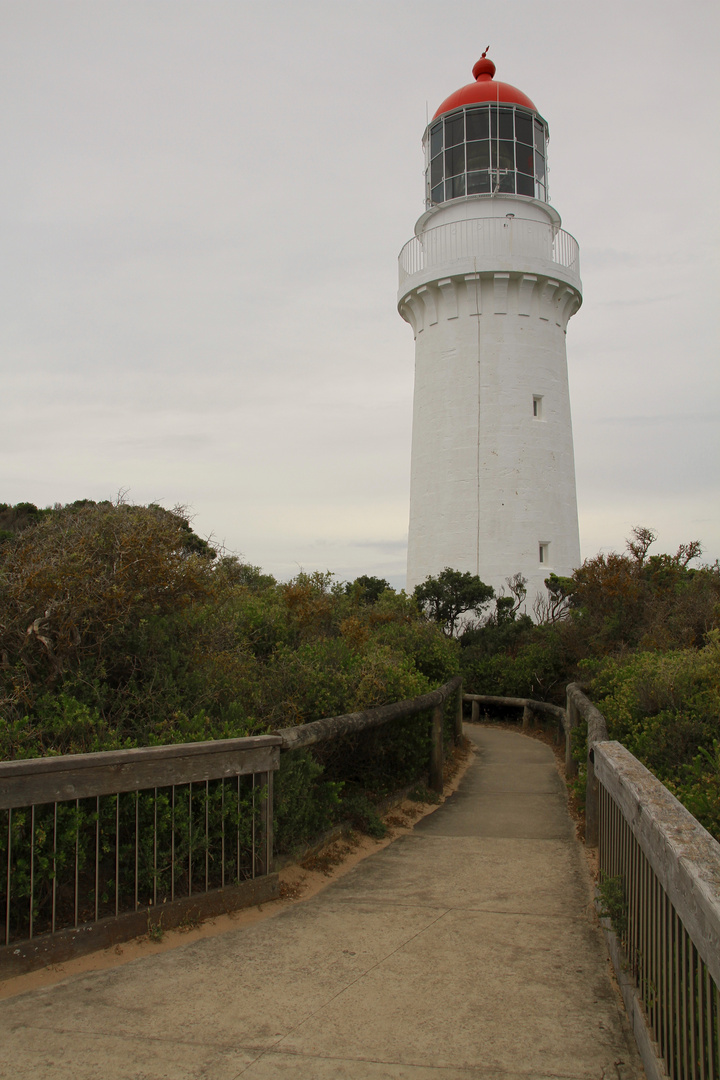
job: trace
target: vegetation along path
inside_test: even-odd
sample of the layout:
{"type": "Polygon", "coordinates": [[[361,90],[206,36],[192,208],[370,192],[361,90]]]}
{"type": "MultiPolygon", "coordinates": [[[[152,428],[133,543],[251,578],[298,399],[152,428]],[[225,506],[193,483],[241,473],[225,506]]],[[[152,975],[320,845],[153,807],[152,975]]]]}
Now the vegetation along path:
{"type": "Polygon", "coordinates": [[[318,895],[286,909],[273,918],[110,970],[83,975],[0,1002],[0,1076],[21,1080],[121,1080],[198,1080],[277,1080],[442,1080],[540,1080],[546,1078],[626,1080],[644,1076],[610,977],[602,939],[593,921],[587,866],[566,809],[565,792],[548,746],[513,732],[470,726],[466,730],[479,752],[456,792],[434,813],[418,822],[414,830],[365,860],[318,895]]]}

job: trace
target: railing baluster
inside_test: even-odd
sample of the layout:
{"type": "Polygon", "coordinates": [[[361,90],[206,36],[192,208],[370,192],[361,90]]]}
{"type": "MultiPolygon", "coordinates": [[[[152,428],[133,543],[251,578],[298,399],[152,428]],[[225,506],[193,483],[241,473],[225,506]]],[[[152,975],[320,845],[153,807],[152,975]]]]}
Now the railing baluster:
{"type": "Polygon", "coordinates": [[[254,880],[256,874],[256,802],[255,798],[256,780],[256,774],[253,772],[252,779],[252,842],[251,865],[251,875],[254,880]]]}
{"type": "Polygon", "coordinates": [[[51,932],[55,934],[56,926],[56,909],[57,887],[57,837],[58,813],[57,802],[54,802],[53,843],[53,856],[52,861],[53,865],[52,876],[52,903],[51,932]]]}
{"type": "Polygon", "coordinates": [[[7,888],[6,897],[5,941],[8,946],[10,939],[10,923],[11,901],[11,864],[12,842],[12,808],[8,808],[8,829],[7,852],[7,863],[6,884],[7,888]]]}
{"type": "Polygon", "coordinates": [[[175,785],[172,785],[171,804],[171,901],[175,900],[175,798],[175,785]]]}
{"type": "Polygon", "coordinates": [[[29,916],[29,940],[33,939],[33,918],[34,896],[34,857],[35,835],[35,805],[31,805],[31,817],[30,858],[30,893],[29,916]]]}
{"type": "Polygon", "coordinates": [[[222,778],[221,783],[221,888],[225,888],[225,778],[222,778]]]}
{"type": "Polygon", "coordinates": [[[188,795],[188,897],[192,896],[192,842],[193,838],[192,821],[192,780],[189,784],[188,795]]]}
{"type": "Polygon", "coordinates": [[[135,851],[134,874],[134,911],[138,910],[139,871],[139,792],[135,791],[135,851]]]}
{"type": "Polygon", "coordinates": [[[205,785],[205,892],[208,893],[209,883],[209,780],[206,780],[205,785]]]}
{"type": "Polygon", "coordinates": [[[153,894],[152,898],[153,906],[157,907],[157,880],[158,876],[157,855],[157,787],[154,787],[154,813],[153,836],[153,894]]]}
{"type": "Polygon", "coordinates": [[[96,796],[96,816],[95,839],[95,911],[94,915],[96,923],[99,918],[99,858],[100,836],[100,795],[96,796]]]}
{"type": "Polygon", "coordinates": [[[116,797],[115,832],[115,915],[117,916],[119,912],[119,856],[120,834],[120,794],[118,793],[116,797]]]}
{"type": "Polygon", "coordinates": [[[79,920],[79,845],[80,823],[80,814],[79,799],[75,799],[76,815],[75,859],[74,898],[74,927],[77,928],[79,920]]]}

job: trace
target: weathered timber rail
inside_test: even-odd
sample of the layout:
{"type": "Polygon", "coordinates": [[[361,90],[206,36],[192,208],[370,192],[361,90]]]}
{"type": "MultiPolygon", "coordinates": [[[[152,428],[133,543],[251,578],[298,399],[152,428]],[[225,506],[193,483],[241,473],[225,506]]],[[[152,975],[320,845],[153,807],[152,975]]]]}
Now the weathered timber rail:
{"type": "Polygon", "coordinates": [[[600,876],[599,909],[604,918],[605,935],[649,1080],[669,1076],[674,1080],[718,1080],[720,1076],[720,845],[658,780],[620,743],[608,739],[606,720],[575,683],[567,687],[567,740],[581,718],[588,724],[586,831],[588,842],[598,847],[600,876]]]}
{"type": "Polygon", "coordinates": [[[457,741],[462,734],[461,683],[459,675],[437,690],[417,698],[265,735],[207,742],[0,762],[0,920],[0,979],[142,935],[277,897],[279,876],[273,872],[273,775],[280,765],[280,753],[431,712],[430,787],[441,792],[443,784],[445,706],[457,694],[452,733],[457,741]]]}

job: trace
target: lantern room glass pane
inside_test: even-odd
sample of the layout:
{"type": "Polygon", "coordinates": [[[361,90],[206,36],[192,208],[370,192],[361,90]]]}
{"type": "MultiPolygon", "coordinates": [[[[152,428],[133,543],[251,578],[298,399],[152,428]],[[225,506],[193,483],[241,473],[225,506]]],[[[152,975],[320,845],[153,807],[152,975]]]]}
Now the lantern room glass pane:
{"type": "Polygon", "coordinates": [[[532,176],[534,172],[534,159],[532,147],[521,143],[516,143],[516,163],[518,171],[526,174],[532,176]]]}
{"type": "Polygon", "coordinates": [[[464,140],[464,117],[461,113],[461,115],[445,121],[445,147],[452,147],[462,143],[464,140]]]}
{"type": "Polygon", "coordinates": [[[444,199],[444,187],[443,183],[441,183],[432,189],[431,194],[431,203],[441,203],[444,199]]]}
{"type": "Polygon", "coordinates": [[[536,120],[534,123],[534,137],[535,147],[540,153],[544,153],[544,145],[545,141],[544,136],[544,129],[542,124],[536,120]]]}
{"type": "Polygon", "coordinates": [[[495,138],[514,140],[513,110],[509,109],[502,109],[492,108],[490,112],[491,120],[491,135],[494,140],[495,138]]]}
{"type": "Polygon", "coordinates": [[[538,180],[543,181],[545,180],[545,162],[544,157],[540,154],[536,152],[535,159],[535,174],[538,180]]]}
{"type": "Polygon", "coordinates": [[[488,108],[469,111],[466,115],[466,137],[468,142],[483,139],[487,139],[489,135],[489,112],[488,108]]]}
{"type": "Polygon", "coordinates": [[[445,151],[445,175],[448,177],[459,175],[465,171],[465,149],[464,145],[460,145],[451,148],[445,151]]]}
{"type": "Polygon", "coordinates": [[[506,140],[490,143],[493,160],[493,167],[512,170],[515,166],[514,142],[506,140]]]}
{"type": "Polygon", "coordinates": [[[465,176],[463,175],[453,177],[451,181],[448,181],[448,187],[451,187],[451,194],[448,195],[449,198],[456,198],[464,196],[466,192],[465,181],[465,176]]]}
{"type": "Polygon", "coordinates": [[[532,176],[525,175],[521,173],[517,173],[517,194],[533,197],[534,195],[534,180],[532,176]]]}
{"type": "Polygon", "coordinates": [[[490,145],[488,139],[480,142],[469,142],[467,145],[467,167],[468,171],[481,170],[487,170],[490,166],[490,145]]]}
{"type": "Polygon", "coordinates": [[[443,130],[442,121],[431,129],[430,144],[430,154],[431,158],[436,157],[442,149],[442,136],[443,130]]]}
{"type": "Polygon", "coordinates": [[[515,119],[515,136],[518,141],[523,143],[532,145],[533,139],[533,122],[531,116],[516,112],[515,119]]]}
{"type": "Polygon", "coordinates": [[[433,188],[437,186],[437,184],[442,182],[443,178],[443,160],[442,156],[438,156],[432,160],[430,171],[430,183],[433,188]]]}
{"type": "Polygon", "coordinates": [[[509,172],[500,175],[497,190],[502,193],[515,193],[515,172],[509,172]]]}
{"type": "Polygon", "coordinates": [[[467,176],[467,194],[489,194],[491,189],[490,175],[487,170],[482,172],[469,172],[467,176]]]}

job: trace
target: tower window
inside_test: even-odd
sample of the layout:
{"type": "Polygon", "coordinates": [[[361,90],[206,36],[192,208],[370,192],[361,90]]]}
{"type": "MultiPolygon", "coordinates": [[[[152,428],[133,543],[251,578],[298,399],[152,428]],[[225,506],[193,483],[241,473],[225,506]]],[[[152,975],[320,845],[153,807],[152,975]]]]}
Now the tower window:
{"type": "Polygon", "coordinates": [[[542,565],[549,565],[549,542],[539,542],[539,563],[542,565]]]}
{"type": "Polygon", "coordinates": [[[534,395],[532,400],[533,416],[536,419],[542,419],[542,404],[543,400],[542,396],[534,395]]]}

